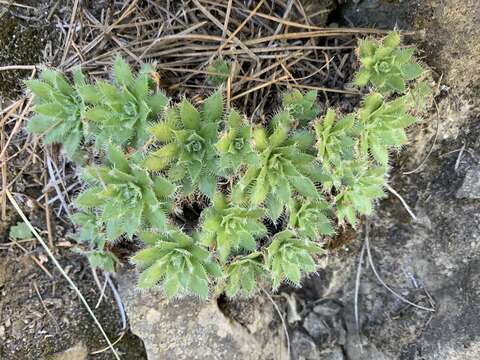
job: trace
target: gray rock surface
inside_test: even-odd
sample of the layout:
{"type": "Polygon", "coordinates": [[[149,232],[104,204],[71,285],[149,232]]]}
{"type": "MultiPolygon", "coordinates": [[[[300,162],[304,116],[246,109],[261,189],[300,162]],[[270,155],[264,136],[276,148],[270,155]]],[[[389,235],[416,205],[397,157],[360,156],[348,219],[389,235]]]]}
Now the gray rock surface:
{"type": "Polygon", "coordinates": [[[317,360],[320,356],[314,341],[311,337],[298,330],[294,330],[293,334],[292,334],[290,339],[292,350],[292,358],[300,360],[317,360]]]}
{"type": "Polygon", "coordinates": [[[56,354],[49,358],[49,360],[86,360],[88,356],[88,350],[85,344],[81,342],[80,342],[71,348],[63,352],[56,354]]]}
{"type": "MultiPolygon", "coordinates": [[[[118,280],[119,291],[125,304],[132,331],[144,341],[149,360],[196,360],[236,359],[240,360],[279,359],[287,359],[285,346],[281,336],[281,327],[277,326],[278,332],[268,329],[276,316],[272,304],[260,297],[248,302],[250,308],[249,321],[245,320],[241,323],[225,315],[220,309],[216,301],[205,302],[191,298],[178,299],[167,302],[163,297],[160,290],[138,291],[135,287],[136,282],[134,273],[122,273],[118,280]]],[[[245,318],[245,314],[238,315],[245,318]]]]}
{"type": "Polygon", "coordinates": [[[475,166],[468,170],[465,175],[462,185],[456,194],[456,197],[460,199],[480,199],[480,166],[475,166]]]}
{"type": "Polygon", "coordinates": [[[328,326],[322,318],[322,317],[312,311],[311,313],[307,315],[303,322],[303,327],[308,333],[311,337],[318,341],[323,342],[327,342],[330,336],[330,331],[328,326]]]}
{"type": "Polygon", "coordinates": [[[337,348],[324,352],[323,351],[320,355],[320,359],[323,360],[345,360],[345,357],[341,348],[337,347],[337,348]]]}

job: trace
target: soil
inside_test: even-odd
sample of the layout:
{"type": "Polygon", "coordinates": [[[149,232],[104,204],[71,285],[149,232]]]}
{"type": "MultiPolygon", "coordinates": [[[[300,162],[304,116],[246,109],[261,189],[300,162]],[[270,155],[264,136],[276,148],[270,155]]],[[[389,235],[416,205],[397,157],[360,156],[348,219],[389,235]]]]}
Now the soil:
{"type": "MultiPolygon", "coordinates": [[[[27,359],[51,359],[52,355],[66,350],[81,342],[86,346],[88,354],[108,347],[100,332],[73,291],[58,271],[48,261],[43,264],[52,275],[52,279],[26,255],[14,251],[2,254],[0,258],[0,359],[22,360],[27,359]]],[[[80,289],[92,308],[95,308],[100,293],[96,286],[90,269],[82,256],[66,252],[59,256],[61,264],[80,289]]],[[[100,319],[110,339],[115,342],[121,335],[121,320],[119,311],[108,286],[105,295],[100,305],[95,311],[96,316],[100,319]]],[[[142,341],[127,331],[116,346],[123,359],[146,359],[142,341]]],[[[112,354],[106,350],[99,354],[91,355],[88,359],[112,359],[112,354]]]]}
{"type": "MultiPolygon", "coordinates": [[[[0,22],[2,26],[0,30],[0,66],[19,65],[34,65],[41,62],[44,57],[42,52],[45,48],[47,42],[51,41],[52,25],[33,24],[29,21],[22,21],[8,14],[0,15],[0,22]]],[[[22,79],[29,75],[31,71],[25,70],[6,70],[0,72],[0,97],[14,98],[22,93],[23,89],[22,79]]]]}
{"type": "MultiPolygon", "coordinates": [[[[420,46],[423,62],[430,66],[437,86],[436,103],[425,117],[425,122],[411,131],[412,143],[396,158],[391,174],[391,186],[402,195],[419,219],[413,222],[399,200],[393,194],[379,204],[377,214],[369,220],[370,228],[369,237],[373,260],[382,278],[404,297],[425,307],[435,306],[435,314],[408,306],[381,286],[369,267],[364,264],[359,289],[359,329],[354,320],[354,295],[359,255],[365,236],[365,223],[356,234],[349,230],[331,247],[336,249],[323,265],[318,275],[306,280],[302,289],[283,289],[276,299],[287,315],[293,359],[357,360],[361,359],[428,360],[432,359],[467,360],[480,358],[480,320],[479,315],[480,293],[478,232],[480,205],[471,187],[479,183],[480,135],[480,71],[479,31],[480,11],[476,0],[408,0],[402,1],[365,0],[361,1],[329,1],[331,9],[336,8],[328,17],[329,24],[344,26],[373,26],[386,29],[420,30],[405,40],[420,46]],[[433,144],[432,151],[423,165],[411,175],[403,173],[418,167],[433,144]],[[467,177],[473,177],[472,185],[467,185],[467,177]]],[[[61,276],[48,261],[42,264],[54,277],[50,277],[32,261],[31,255],[42,261],[47,260],[40,248],[29,242],[26,253],[13,246],[0,247],[0,359],[47,359],[80,343],[86,347],[89,359],[113,359],[108,350],[96,355],[90,354],[106,345],[80,302],[61,276]]],[[[0,8],[0,66],[18,64],[25,65],[52,61],[55,55],[43,53],[46,47],[58,48],[56,19],[53,15],[49,22],[39,21],[37,14],[51,9],[49,2],[28,1],[36,10],[24,11],[15,7],[0,8]]],[[[94,308],[100,294],[84,258],[60,247],[57,257],[94,308]]],[[[122,332],[119,311],[108,286],[105,297],[95,312],[112,340],[116,340],[122,332]]],[[[22,206],[29,210],[28,198],[36,199],[41,193],[44,184],[39,178],[40,170],[33,165],[11,190],[18,194],[24,194],[22,206]]],[[[21,93],[21,81],[30,71],[0,71],[0,97],[14,99],[21,93]]],[[[147,359],[142,341],[127,331],[116,347],[124,359],[147,359]]],[[[243,305],[221,303],[221,310],[228,318],[244,327],[256,320],[244,315],[243,305]]],[[[18,220],[12,209],[7,209],[7,218],[0,222],[0,246],[8,243],[8,228],[18,220]]],[[[55,241],[65,241],[74,230],[68,222],[54,218],[55,241]]],[[[347,113],[359,102],[357,98],[330,97],[330,101],[347,113]]],[[[45,231],[45,213],[33,205],[28,215],[34,225],[45,231]]],[[[9,164],[18,172],[26,158],[23,154],[9,164]]],[[[101,6],[92,4],[84,2],[95,14],[102,12],[101,6]]],[[[304,0],[306,6],[315,7],[315,1],[304,0]]],[[[272,333],[277,333],[281,324],[277,321],[272,333]]],[[[326,15],[322,15],[314,22],[323,23],[326,15]]]]}

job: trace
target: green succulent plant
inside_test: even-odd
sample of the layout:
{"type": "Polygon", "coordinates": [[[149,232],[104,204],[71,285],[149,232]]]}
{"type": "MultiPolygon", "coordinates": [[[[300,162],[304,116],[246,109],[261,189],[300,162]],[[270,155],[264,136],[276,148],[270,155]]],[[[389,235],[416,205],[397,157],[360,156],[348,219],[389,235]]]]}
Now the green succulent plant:
{"type": "Polygon", "coordinates": [[[77,212],[70,217],[73,223],[79,226],[79,230],[75,237],[75,241],[89,245],[87,250],[77,250],[77,252],[87,257],[91,266],[94,268],[100,268],[107,272],[115,272],[115,266],[119,260],[112,252],[106,250],[105,246],[108,240],[105,230],[105,225],[99,216],[94,211],[88,210],[87,211],[77,212]]]}
{"type": "Polygon", "coordinates": [[[169,198],[175,191],[175,186],[161,176],[152,177],[144,169],[132,162],[127,160],[123,153],[115,145],[109,145],[108,150],[108,166],[86,168],[87,179],[92,185],[77,197],[76,202],[78,207],[85,210],[94,209],[98,211],[101,221],[105,223],[107,239],[114,240],[123,234],[130,237],[146,225],[164,231],[166,227],[166,215],[171,205],[169,198]]]}
{"type": "Polygon", "coordinates": [[[80,146],[83,141],[94,141],[99,150],[111,142],[124,148],[131,147],[138,148],[144,145],[150,136],[147,130],[150,123],[168,104],[168,98],[161,92],[151,92],[152,82],[150,75],[154,72],[151,66],[145,64],[135,78],[128,64],[120,56],[114,60],[113,70],[115,81],[113,85],[103,80],[94,85],[88,84],[81,70],[76,70],[73,75],[74,83],[72,87],[61,73],[47,69],[41,73],[41,80],[27,80],[26,84],[36,96],[35,116],[31,119],[28,125],[28,130],[33,133],[44,135],[43,140],[46,144],[54,142],[62,143],[67,156],[80,163],[83,155],[80,151],[80,146]]]}
{"type": "Polygon", "coordinates": [[[219,154],[219,165],[223,175],[228,178],[232,173],[236,173],[242,165],[257,165],[259,160],[257,153],[253,150],[251,145],[252,137],[252,131],[251,127],[240,115],[236,110],[232,110],[228,115],[225,126],[225,130],[216,144],[216,147],[219,154]]]}
{"type": "Polygon", "coordinates": [[[215,60],[207,69],[208,72],[211,73],[208,78],[213,85],[218,86],[222,84],[227,81],[229,74],[230,76],[230,67],[228,62],[222,59],[215,60]]]}
{"type": "Polygon", "coordinates": [[[312,256],[322,253],[322,249],[318,243],[305,239],[299,239],[293,231],[285,230],[274,235],[271,243],[267,249],[267,263],[271,273],[273,289],[277,289],[284,280],[287,280],[293,284],[299,286],[302,278],[302,274],[307,273],[316,272],[316,267],[315,262],[312,256]]]}
{"type": "Polygon", "coordinates": [[[400,36],[398,32],[392,32],[380,42],[373,40],[360,40],[359,45],[359,53],[361,65],[360,70],[356,73],[355,83],[360,86],[365,86],[370,82],[379,91],[383,93],[388,92],[394,92],[403,93],[406,89],[406,82],[418,78],[423,72],[422,67],[411,59],[415,50],[412,48],[399,49],[400,40],[400,36]]]}
{"type": "Polygon", "coordinates": [[[317,155],[324,169],[328,171],[334,166],[339,166],[343,160],[352,160],[356,154],[354,154],[355,148],[354,127],[355,115],[349,115],[344,117],[337,122],[335,110],[329,109],[323,118],[315,122],[314,127],[317,140],[316,146],[318,151],[317,155]]]}
{"type": "Polygon", "coordinates": [[[218,254],[220,261],[225,262],[231,253],[243,249],[249,251],[254,251],[257,246],[256,239],[267,235],[267,228],[260,222],[265,213],[263,209],[257,208],[250,209],[230,204],[222,193],[216,193],[214,197],[212,206],[202,212],[202,244],[213,247],[218,254]]]}
{"type": "MultiPolygon", "coordinates": [[[[321,118],[315,90],[304,93],[297,90],[283,94],[283,107],[265,124],[253,124],[235,110],[225,111],[221,88],[209,96],[199,110],[186,99],[173,106],[163,93],[153,90],[153,67],[145,66],[135,75],[124,60],[117,58],[113,66],[113,79],[89,84],[80,71],[75,72],[72,86],[59,73],[49,70],[42,72],[41,79],[26,82],[35,95],[35,114],[28,126],[31,132],[44,135],[44,142],[61,142],[70,158],[79,158],[83,150],[92,155],[100,166],[89,166],[84,170],[86,189],[75,199],[79,211],[71,218],[79,227],[77,238],[92,266],[113,271],[118,260],[110,250],[110,243],[124,236],[143,241],[144,247],[132,258],[140,270],[139,288],[147,288],[160,285],[168,298],[190,294],[205,298],[222,290],[229,296],[251,296],[262,285],[270,283],[275,290],[285,281],[298,286],[305,275],[315,271],[317,257],[321,255],[325,236],[333,236],[339,226],[357,225],[361,216],[373,214],[375,202],[383,196],[388,176],[390,153],[407,142],[406,128],[416,121],[414,115],[424,103],[429,91],[427,84],[410,81],[421,76],[422,70],[413,59],[413,49],[399,49],[399,35],[393,32],[381,42],[366,40],[360,42],[359,56],[362,66],[356,77],[357,85],[371,85],[373,91],[365,96],[358,109],[351,114],[341,115],[331,108],[321,118]],[[183,203],[195,211],[194,200],[200,208],[199,215],[182,229],[178,226],[183,203]]],[[[218,62],[219,71],[228,76],[223,64],[218,62]]]]}
{"type": "Polygon", "coordinates": [[[192,237],[178,230],[169,230],[163,234],[151,233],[144,233],[139,236],[149,246],[140,251],[132,258],[133,262],[143,270],[140,275],[138,284],[139,288],[149,288],[160,283],[167,297],[171,298],[181,293],[189,293],[205,299],[209,297],[209,277],[221,277],[223,273],[219,265],[211,258],[211,254],[206,248],[199,246],[197,241],[192,237]]]}
{"type": "Polygon", "coordinates": [[[385,102],[383,96],[378,93],[373,93],[366,98],[359,112],[358,117],[361,129],[360,135],[359,150],[361,156],[366,157],[371,154],[378,163],[384,166],[388,165],[389,155],[389,150],[393,147],[398,147],[407,143],[407,136],[404,129],[416,122],[416,118],[407,113],[407,105],[404,98],[399,98],[389,102],[385,102]]]}
{"type": "Polygon", "coordinates": [[[218,90],[205,100],[202,111],[198,111],[188,100],[184,99],[179,106],[175,106],[168,109],[163,120],[151,127],[150,131],[163,146],[149,154],[145,161],[145,167],[150,170],[158,171],[168,169],[168,177],[171,181],[182,184],[182,191],[187,194],[191,193],[198,188],[201,192],[209,197],[213,196],[216,188],[216,176],[219,172],[217,154],[215,147],[217,141],[219,128],[224,112],[223,96],[218,90]]]}
{"type": "Polygon", "coordinates": [[[373,202],[385,195],[383,187],[385,183],[386,168],[379,166],[372,166],[371,162],[359,160],[351,163],[345,169],[342,179],[342,184],[335,199],[336,203],[336,214],[339,222],[342,223],[346,220],[354,227],[357,223],[357,214],[370,215],[373,210],[373,202]]]}
{"type": "Polygon", "coordinates": [[[312,201],[308,199],[301,198],[299,199],[291,199],[288,207],[289,211],[288,218],[288,228],[297,232],[300,237],[304,238],[308,238],[312,240],[316,240],[325,235],[331,235],[335,234],[335,230],[332,225],[329,217],[331,212],[331,206],[324,200],[316,200],[312,201]]]}
{"type": "Polygon", "coordinates": [[[147,130],[150,126],[150,122],[160,113],[164,110],[168,103],[168,98],[161,92],[151,93],[151,75],[154,71],[150,65],[144,65],[135,78],[129,66],[121,57],[116,57],[113,66],[114,84],[104,81],[100,81],[94,86],[92,85],[84,88],[81,93],[85,95],[93,105],[86,111],[85,116],[88,120],[88,133],[99,148],[108,143],[113,143],[124,148],[131,147],[138,149],[144,145],[150,136],[147,130]]]}
{"type": "Polygon", "coordinates": [[[74,86],[70,85],[63,75],[56,71],[47,69],[41,72],[40,80],[25,80],[27,86],[35,95],[35,105],[34,110],[35,114],[30,120],[27,127],[28,131],[36,134],[43,135],[43,143],[48,144],[56,142],[64,144],[63,148],[65,152],[70,159],[80,161],[82,157],[80,146],[85,134],[83,120],[87,107],[89,103],[89,99],[81,95],[80,91],[89,85],[85,84],[84,76],[79,69],[74,73],[74,86]]]}
{"type": "Polygon", "coordinates": [[[296,192],[303,196],[315,199],[319,199],[319,194],[314,183],[310,177],[315,171],[315,157],[307,153],[307,149],[313,141],[313,137],[307,142],[303,142],[291,135],[292,127],[292,119],[289,111],[284,111],[277,114],[272,120],[271,134],[267,135],[266,129],[259,127],[255,128],[253,132],[255,147],[259,154],[259,164],[248,166],[245,173],[240,179],[234,191],[234,200],[239,201],[247,201],[255,206],[266,205],[270,217],[274,220],[278,219],[282,212],[284,207],[296,192]]]}
{"type": "Polygon", "coordinates": [[[258,288],[257,284],[268,279],[268,270],[264,263],[264,255],[260,252],[254,252],[238,258],[228,264],[226,272],[226,279],[225,292],[228,297],[232,298],[240,294],[245,297],[251,296],[258,288]]]}
{"type": "Polygon", "coordinates": [[[300,122],[301,125],[304,125],[318,116],[320,112],[320,108],[316,102],[318,94],[316,90],[310,90],[304,94],[296,88],[295,90],[285,93],[282,98],[284,108],[289,109],[291,113],[293,118],[300,122]]]}

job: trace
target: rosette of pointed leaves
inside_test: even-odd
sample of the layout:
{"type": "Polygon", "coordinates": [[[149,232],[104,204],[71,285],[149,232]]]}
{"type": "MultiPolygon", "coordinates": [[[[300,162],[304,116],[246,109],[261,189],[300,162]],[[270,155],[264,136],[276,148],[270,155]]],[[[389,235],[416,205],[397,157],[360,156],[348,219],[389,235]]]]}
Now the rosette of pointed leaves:
{"type": "Polygon", "coordinates": [[[75,71],[74,76],[74,86],[71,86],[60,72],[47,69],[42,72],[39,80],[25,80],[27,86],[35,95],[35,106],[33,110],[36,114],[30,119],[27,128],[30,132],[43,135],[43,143],[48,144],[55,142],[61,143],[68,157],[73,160],[80,161],[80,154],[79,149],[84,136],[83,122],[81,120],[84,116],[89,99],[83,96],[80,91],[87,86],[80,70],[75,71]]]}
{"type": "Polygon", "coordinates": [[[168,105],[168,98],[161,92],[152,93],[151,88],[152,82],[151,75],[154,71],[150,65],[144,65],[136,77],[135,77],[126,61],[119,56],[115,60],[113,66],[114,84],[104,81],[100,81],[96,85],[85,88],[82,92],[94,105],[87,110],[85,116],[89,121],[89,134],[99,148],[110,142],[125,148],[129,146],[137,149],[144,145],[150,136],[148,130],[150,121],[168,105]]]}
{"type": "Polygon", "coordinates": [[[222,95],[218,90],[205,100],[202,111],[198,111],[190,102],[185,99],[177,106],[167,109],[164,120],[151,127],[150,131],[163,145],[157,150],[150,153],[145,162],[145,166],[151,170],[167,170],[168,178],[172,181],[180,183],[184,194],[189,194],[198,187],[200,191],[209,197],[213,196],[216,188],[216,176],[218,172],[217,155],[215,144],[217,140],[219,124],[222,119],[224,110],[222,95]]]}
{"type": "Polygon", "coordinates": [[[258,288],[258,283],[268,277],[268,271],[264,263],[264,255],[260,252],[255,252],[248,255],[240,257],[228,264],[226,271],[226,281],[225,292],[228,297],[232,298],[239,294],[243,296],[251,296],[258,288]]]}
{"type": "Polygon", "coordinates": [[[93,268],[100,268],[105,271],[110,272],[115,272],[115,264],[119,261],[113,253],[104,250],[107,241],[107,237],[105,233],[103,224],[94,212],[89,211],[74,213],[71,218],[74,223],[80,227],[79,232],[75,238],[79,242],[89,244],[89,249],[85,250],[78,250],[78,252],[86,256],[93,268]]]}
{"type": "Polygon", "coordinates": [[[202,244],[215,248],[221,261],[224,263],[232,252],[241,250],[254,251],[257,245],[256,238],[264,237],[267,233],[267,228],[260,222],[264,214],[264,209],[249,209],[233,205],[229,203],[223,194],[217,192],[214,196],[212,207],[205,209],[202,213],[202,244]]]}
{"type": "Polygon", "coordinates": [[[138,166],[132,161],[128,161],[120,150],[115,145],[109,145],[107,152],[109,166],[99,167],[91,167],[87,169],[87,179],[92,185],[89,189],[80,194],[76,200],[77,206],[82,209],[95,209],[99,214],[100,221],[105,224],[107,237],[108,240],[114,240],[124,233],[131,236],[145,226],[150,226],[164,231],[166,225],[166,215],[171,206],[169,199],[176,187],[164,178],[159,176],[152,179],[147,171],[138,166]]]}
{"type": "Polygon", "coordinates": [[[259,164],[249,166],[233,191],[233,197],[235,202],[247,201],[253,205],[258,206],[265,203],[268,210],[268,215],[275,221],[282,213],[284,207],[295,192],[307,198],[318,199],[319,195],[314,183],[310,177],[316,173],[315,157],[307,152],[313,142],[312,136],[307,133],[303,133],[298,137],[291,133],[292,120],[288,111],[284,111],[276,115],[272,120],[272,131],[268,137],[264,128],[256,128],[253,135],[256,149],[259,153],[259,164]]]}
{"type": "Polygon", "coordinates": [[[79,226],[79,231],[75,238],[78,242],[91,244],[94,248],[103,249],[107,241],[107,238],[104,232],[104,228],[103,223],[96,214],[92,211],[82,211],[76,213],[71,216],[73,223],[79,226]]]}
{"type": "Polygon", "coordinates": [[[359,150],[362,157],[367,157],[369,152],[377,162],[385,166],[388,164],[389,154],[389,148],[393,146],[401,146],[407,142],[407,136],[404,129],[416,122],[416,118],[407,113],[407,104],[404,97],[401,97],[389,102],[385,102],[382,95],[378,93],[374,93],[366,98],[359,112],[360,136],[359,150]]]}
{"type": "Polygon", "coordinates": [[[398,49],[400,42],[400,35],[396,32],[392,32],[380,42],[372,40],[360,40],[359,45],[359,51],[360,61],[362,66],[356,75],[355,83],[360,86],[365,86],[370,82],[382,93],[394,91],[402,93],[406,90],[406,81],[418,78],[423,72],[423,68],[412,60],[414,48],[398,49]]]}
{"type": "Polygon", "coordinates": [[[251,127],[241,116],[236,110],[231,110],[226,120],[225,131],[221,136],[219,140],[216,144],[216,147],[220,156],[219,161],[220,168],[226,178],[227,177],[238,171],[240,165],[253,165],[258,163],[258,157],[251,147],[252,133],[251,127]]]}
{"type": "Polygon", "coordinates": [[[222,84],[227,80],[229,75],[230,75],[230,67],[228,62],[222,59],[219,59],[215,61],[209,66],[208,65],[207,71],[210,73],[208,77],[210,81],[214,86],[218,86],[222,84]]]}
{"type": "Polygon", "coordinates": [[[330,173],[332,166],[339,166],[343,160],[351,160],[354,156],[354,146],[355,140],[353,136],[353,128],[355,119],[353,115],[346,116],[337,121],[335,110],[329,109],[323,118],[315,122],[314,127],[317,140],[316,146],[318,151],[317,155],[322,165],[323,169],[330,173]]]}
{"type": "Polygon", "coordinates": [[[222,277],[222,271],[218,264],[212,259],[209,251],[203,247],[193,238],[178,230],[171,230],[163,234],[149,233],[140,234],[140,238],[149,246],[140,251],[132,258],[133,262],[143,270],[140,275],[138,283],[139,288],[150,288],[160,283],[167,297],[171,298],[181,293],[193,294],[205,299],[209,297],[209,277],[222,277]]]}
{"type": "Polygon", "coordinates": [[[302,273],[308,273],[316,271],[316,266],[312,256],[322,252],[321,247],[315,242],[305,239],[300,239],[293,231],[285,230],[276,234],[273,238],[271,243],[267,249],[268,254],[267,259],[268,268],[270,270],[273,283],[273,288],[276,290],[285,279],[296,285],[299,286],[302,278],[302,273]]]}
{"type": "Polygon", "coordinates": [[[282,100],[284,108],[289,109],[294,119],[299,121],[301,125],[306,125],[310,121],[316,118],[319,113],[320,113],[320,109],[316,101],[317,97],[317,91],[313,90],[309,91],[304,94],[296,88],[294,91],[288,92],[284,94],[282,100]]]}
{"type": "Polygon", "coordinates": [[[335,234],[335,231],[331,224],[329,217],[331,211],[331,207],[326,201],[322,200],[311,201],[310,199],[291,199],[288,207],[289,211],[288,224],[288,228],[297,232],[299,236],[303,238],[305,237],[314,240],[318,239],[321,235],[331,235],[335,234]]]}
{"type": "Polygon", "coordinates": [[[335,198],[336,204],[336,213],[339,223],[343,223],[346,219],[353,227],[357,222],[357,214],[370,215],[373,210],[373,202],[378,199],[384,196],[383,187],[385,183],[385,176],[386,170],[384,167],[374,166],[368,161],[355,161],[345,167],[342,180],[343,184],[335,198]]]}

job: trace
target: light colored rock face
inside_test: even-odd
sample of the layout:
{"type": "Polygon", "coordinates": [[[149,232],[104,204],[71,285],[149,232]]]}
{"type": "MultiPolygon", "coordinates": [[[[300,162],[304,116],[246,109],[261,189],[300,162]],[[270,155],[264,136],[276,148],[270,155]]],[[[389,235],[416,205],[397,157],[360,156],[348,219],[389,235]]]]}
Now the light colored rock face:
{"type": "Polygon", "coordinates": [[[466,174],[462,185],[460,189],[456,192],[456,197],[462,199],[462,198],[473,199],[480,199],[480,168],[478,166],[468,170],[466,174]]]}
{"type": "Polygon", "coordinates": [[[241,360],[276,359],[287,359],[285,347],[279,334],[273,333],[268,327],[276,315],[271,304],[261,298],[252,301],[253,315],[248,324],[242,324],[226,316],[219,308],[216,301],[206,302],[194,298],[172,300],[167,302],[159,290],[143,291],[136,290],[135,285],[136,281],[132,273],[120,275],[118,282],[119,289],[127,311],[132,331],[144,341],[149,360],[196,360],[237,359],[241,360]]]}
{"type": "Polygon", "coordinates": [[[81,342],[79,343],[73,347],[61,353],[56,354],[51,357],[51,360],[86,360],[88,356],[88,350],[86,346],[81,342]]]}

